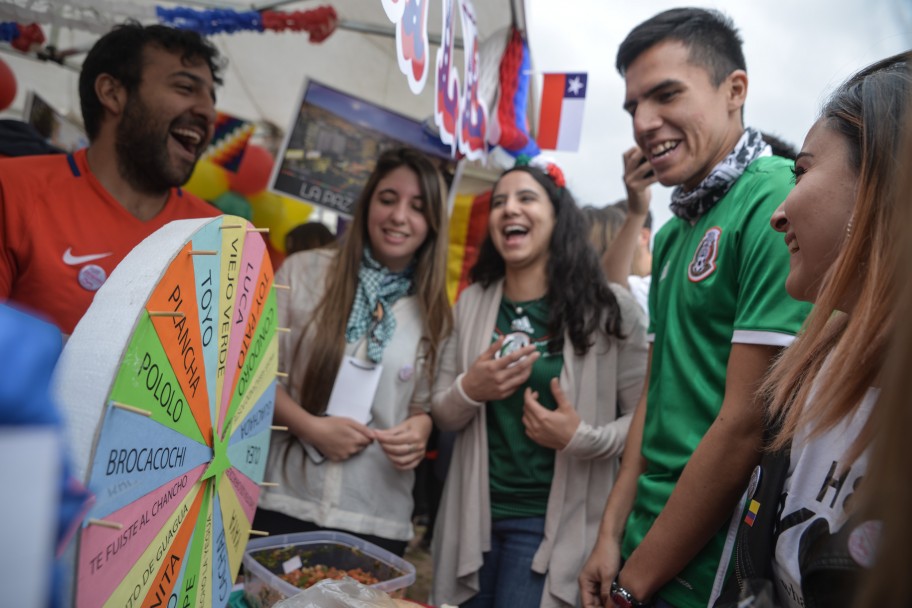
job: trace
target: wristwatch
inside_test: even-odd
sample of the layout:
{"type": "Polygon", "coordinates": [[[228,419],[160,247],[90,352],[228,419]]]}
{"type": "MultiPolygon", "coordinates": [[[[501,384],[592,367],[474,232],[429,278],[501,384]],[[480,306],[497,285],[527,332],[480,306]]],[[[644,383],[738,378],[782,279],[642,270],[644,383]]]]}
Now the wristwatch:
{"type": "Polygon", "coordinates": [[[629,591],[619,585],[617,579],[611,583],[610,598],[616,607],[621,608],[649,608],[653,605],[651,601],[647,602],[643,602],[635,599],[629,591]]]}

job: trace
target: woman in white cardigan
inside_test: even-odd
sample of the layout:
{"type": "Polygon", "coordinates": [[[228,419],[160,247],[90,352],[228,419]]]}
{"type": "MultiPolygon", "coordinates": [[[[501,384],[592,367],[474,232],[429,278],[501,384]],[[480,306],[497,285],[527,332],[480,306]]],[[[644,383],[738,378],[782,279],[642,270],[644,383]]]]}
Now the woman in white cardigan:
{"type": "Polygon", "coordinates": [[[432,423],[427,413],[436,359],[452,321],[445,290],[446,233],[446,190],[440,173],[424,154],[407,148],[394,148],[381,154],[354,209],[352,222],[338,250],[305,251],[288,257],[275,279],[289,288],[278,292],[279,325],[290,328],[279,340],[279,360],[290,375],[277,387],[274,420],[289,430],[273,432],[265,478],[278,484],[263,490],[254,522],[256,529],[281,534],[336,528],[351,533],[402,556],[412,535],[414,469],[423,458],[432,423]],[[324,416],[335,388],[349,389],[348,404],[362,406],[361,421],[353,419],[350,413],[324,416]],[[373,382],[376,389],[365,390],[373,382]]]}
{"type": "Polygon", "coordinates": [[[434,536],[434,602],[474,608],[501,606],[572,606],[578,603],[577,575],[596,538],[600,516],[615,476],[633,410],[641,392],[646,371],[646,341],[643,314],[625,289],[608,285],[585,235],[585,223],[555,164],[542,167],[518,166],[502,174],[493,191],[488,236],[472,274],[473,284],[462,294],[456,307],[454,332],[443,348],[432,403],[432,416],[443,431],[458,431],[434,536]]]}

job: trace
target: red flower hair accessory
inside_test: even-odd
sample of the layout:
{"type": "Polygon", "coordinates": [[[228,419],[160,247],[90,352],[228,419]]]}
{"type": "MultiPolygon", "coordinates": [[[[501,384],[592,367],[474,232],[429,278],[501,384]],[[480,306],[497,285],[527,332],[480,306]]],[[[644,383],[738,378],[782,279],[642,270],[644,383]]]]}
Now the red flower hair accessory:
{"type": "Polygon", "coordinates": [[[549,176],[555,183],[558,187],[563,188],[566,186],[566,181],[563,172],[560,167],[553,163],[550,163],[547,167],[546,172],[549,176]]]}
{"type": "Polygon", "coordinates": [[[553,159],[543,156],[536,156],[528,162],[529,166],[537,168],[547,175],[559,188],[566,188],[566,180],[563,172],[559,166],[555,163],[553,159]]]}

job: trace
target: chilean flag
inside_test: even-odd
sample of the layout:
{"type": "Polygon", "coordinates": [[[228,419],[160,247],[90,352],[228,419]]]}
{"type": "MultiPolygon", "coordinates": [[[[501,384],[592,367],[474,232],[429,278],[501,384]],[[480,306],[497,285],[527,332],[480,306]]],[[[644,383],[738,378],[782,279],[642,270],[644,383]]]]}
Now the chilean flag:
{"type": "Polygon", "coordinates": [[[579,148],[587,83],[587,73],[561,74],[545,74],[540,107],[540,117],[537,140],[540,147],[544,149],[575,152],[579,148]]]}

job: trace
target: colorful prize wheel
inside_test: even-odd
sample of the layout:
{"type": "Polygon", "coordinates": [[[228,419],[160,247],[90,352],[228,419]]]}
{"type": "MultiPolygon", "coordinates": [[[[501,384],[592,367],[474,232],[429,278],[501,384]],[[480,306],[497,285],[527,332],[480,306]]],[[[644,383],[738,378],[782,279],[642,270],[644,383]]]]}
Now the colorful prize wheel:
{"type": "Polygon", "coordinates": [[[74,604],[78,607],[226,606],[250,534],[268,451],[277,375],[276,303],[272,268],[262,236],[242,217],[224,217],[171,222],[138,245],[113,272],[68,341],[56,373],[55,391],[65,410],[76,471],[96,497],[81,527],[76,555],[74,604]]]}

